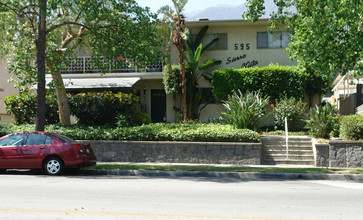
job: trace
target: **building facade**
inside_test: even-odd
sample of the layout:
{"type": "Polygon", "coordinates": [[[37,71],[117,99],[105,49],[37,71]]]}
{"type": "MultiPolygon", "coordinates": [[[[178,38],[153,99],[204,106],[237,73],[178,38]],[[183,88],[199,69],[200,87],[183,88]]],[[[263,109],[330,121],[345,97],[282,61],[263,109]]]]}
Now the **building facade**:
{"type": "MultiPolygon", "coordinates": [[[[232,20],[210,21],[206,19],[186,23],[186,25],[194,34],[198,33],[200,29],[207,25],[209,26],[204,42],[205,44],[212,39],[218,37],[220,41],[202,55],[201,60],[214,59],[221,60],[221,64],[214,68],[231,68],[262,67],[270,64],[289,65],[295,65],[295,62],[290,61],[286,52],[286,47],[290,39],[290,33],[282,31],[278,31],[271,33],[267,32],[268,24],[268,20],[261,20],[254,23],[242,20],[232,20]]],[[[161,63],[154,65],[149,65],[147,70],[133,69],[127,69],[113,70],[112,73],[107,73],[101,76],[98,70],[92,69],[89,63],[89,57],[82,56],[71,62],[62,73],[68,91],[96,91],[103,90],[126,91],[131,91],[140,96],[140,108],[151,116],[153,122],[174,122],[178,121],[178,113],[171,108],[172,105],[177,106],[181,103],[177,96],[165,94],[164,87],[162,82],[163,76],[161,63]]],[[[2,62],[0,74],[1,78],[0,86],[4,91],[0,93],[0,100],[7,96],[18,93],[17,89],[14,89],[12,84],[9,84],[5,81],[10,77],[5,68],[5,64],[2,62]]],[[[212,118],[218,117],[218,112],[223,111],[223,107],[220,103],[208,104],[201,112],[201,118],[202,122],[207,122],[212,118]]],[[[207,95],[211,90],[211,83],[202,77],[198,83],[198,87],[205,89],[207,95]]],[[[0,104],[0,112],[1,120],[5,121],[9,121],[10,117],[4,110],[3,101],[0,104]]],[[[178,64],[177,50],[173,47],[172,54],[172,63],[178,64]]],[[[47,76],[47,82],[51,81],[51,76],[47,76]]]]}

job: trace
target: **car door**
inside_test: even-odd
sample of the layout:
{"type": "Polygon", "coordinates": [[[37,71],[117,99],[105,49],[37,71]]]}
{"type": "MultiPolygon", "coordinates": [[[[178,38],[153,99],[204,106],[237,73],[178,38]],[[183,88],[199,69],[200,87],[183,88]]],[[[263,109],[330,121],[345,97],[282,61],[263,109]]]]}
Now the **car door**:
{"type": "Polygon", "coordinates": [[[45,134],[35,133],[29,133],[26,138],[24,143],[21,147],[21,164],[22,168],[42,168],[42,162],[44,158],[48,155],[49,151],[49,145],[50,147],[52,141],[52,137],[45,134]]]}
{"type": "Polygon", "coordinates": [[[22,134],[14,134],[0,140],[0,168],[21,168],[20,162],[21,152],[21,146],[24,140],[25,135],[24,133],[22,134]]]}

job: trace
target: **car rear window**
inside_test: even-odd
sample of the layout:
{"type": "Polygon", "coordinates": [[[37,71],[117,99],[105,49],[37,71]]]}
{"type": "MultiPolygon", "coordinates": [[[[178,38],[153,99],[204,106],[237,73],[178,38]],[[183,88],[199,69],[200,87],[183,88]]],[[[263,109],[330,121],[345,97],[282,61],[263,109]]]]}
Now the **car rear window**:
{"type": "Polygon", "coordinates": [[[53,135],[59,138],[65,142],[68,143],[76,143],[76,141],[74,141],[74,140],[63,135],[58,134],[54,134],[53,132],[53,135]]]}

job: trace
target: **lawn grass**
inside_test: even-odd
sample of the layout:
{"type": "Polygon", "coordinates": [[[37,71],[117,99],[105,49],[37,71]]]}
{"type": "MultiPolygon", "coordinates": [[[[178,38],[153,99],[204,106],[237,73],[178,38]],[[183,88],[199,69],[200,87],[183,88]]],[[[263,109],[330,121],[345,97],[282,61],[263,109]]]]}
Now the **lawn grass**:
{"type": "Polygon", "coordinates": [[[99,164],[85,169],[100,169],[123,170],[147,170],[170,171],[204,171],[227,172],[253,172],[276,173],[310,173],[333,174],[363,174],[363,169],[351,169],[319,168],[296,168],[270,167],[236,167],[214,166],[204,166],[182,165],[155,165],[133,164],[99,164]]]}

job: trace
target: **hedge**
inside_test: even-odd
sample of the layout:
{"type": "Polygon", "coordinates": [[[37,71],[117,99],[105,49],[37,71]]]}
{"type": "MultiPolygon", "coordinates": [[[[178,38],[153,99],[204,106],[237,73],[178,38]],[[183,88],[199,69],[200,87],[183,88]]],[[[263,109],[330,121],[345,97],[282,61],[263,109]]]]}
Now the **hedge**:
{"type": "MultiPolygon", "coordinates": [[[[36,114],[37,101],[36,98],[37,98],[35,94],[26,92],[20,94],[9,96],[4,99],[5,109],[7,113],[13,116],[16,124],[34,123],[36,114]]],[[[56,96],[53,94],[46,94],[46,112],[45,116],[46,120],[46,124],[54,124],[59,122],[58,110],[58,106],[56,96]]]]}
{"type": "MultiPolygon", "coordinates": [[[[258,133],[247,129],[235,129],[232,125],[209,124],[177,124],[173,123],[169,124],[160,123],[131,127],[119,127],[115,128],[110,126],[97,126],[75,125],[68,127],[64,127],[60,125],[47,125],[45,131],[62,134],[77,140],[120,140],[143,141],[189,141],[222,142],[259,142],[260,136],[258,133]]],[[[34,129],[34,125],[21,125],[12,127],[12,132],[24,131],[34,129]]]]}
{"type": "Polygon", "coordinates": [[[117,115],[123,115],[129,120],[136,111],[139,102],[139,98],[134,94],[105,92],[90,92],[88,93],[81,93],[74,95],[68,95],[68,102],[70,106],[71,115],[77,116],[78,123],[92,125],[115,124],[117,120],[117,115]]]}
{"type": "MultiPolygon", "coordinates": [[[[77,117],[80,124],[96,125],[111,124],[116,124],[117,116],[122,115],[133,124],[137,125],[141,122],[146,121],[145,116],[136,110],[139,101],[137,96],[133,94],[105,92],[101,92],[99,93],[81,93],[74,95],[68,94],[68,102],[71,114],[77,117]]],[[[31,93],[26,92],[16,95],[9,96],[4,99],[6,112],[14,116],[15,124],[34,123],[36,112],[36,95],[31,93]]],[[[50,93],[46,95],[46,124],[55,124],[59,122],[58,107],[56,95],[50,93]]]]}
{"type": "Polygon", "coordinates": [[[270,97],[270,101],[273,102],[283,97],[293,97],[298,100],[303,98],[305,90],[308,87],[316,92],[320,92],[324,90],[323,80],[318,80],[319,76],[301,71],[296,67],[289,66],[269,65],[269,66],[260,68],[226,69],[215,70],[213,73],[212,83],[213,87],[213,93],[217,99],[224,100],[235,91],[240,90],[243,94],[247,91],[256,91],[260,90],[262,94],[270,97]],[[323,82],[316,84],[311,84],[316,81],[323,82]]]}

